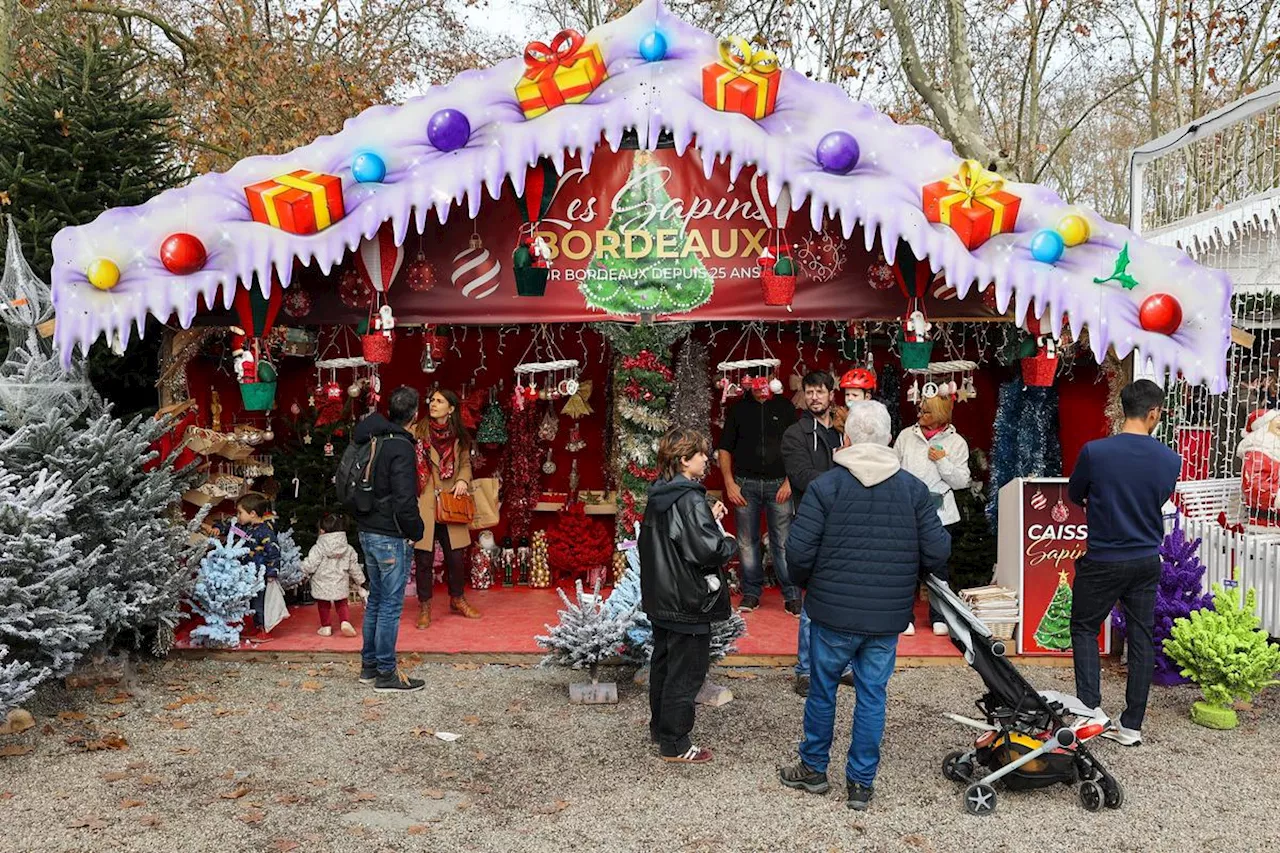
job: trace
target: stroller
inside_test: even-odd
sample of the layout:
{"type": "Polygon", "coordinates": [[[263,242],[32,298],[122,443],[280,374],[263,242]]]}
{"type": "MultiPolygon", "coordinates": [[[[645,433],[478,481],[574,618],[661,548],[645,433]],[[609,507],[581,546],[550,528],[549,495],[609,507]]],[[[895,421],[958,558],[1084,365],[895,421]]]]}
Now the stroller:
{"type": "Polygon", "coordinates": [[[1057,784],[1078,785],[1081,804],[1089,811],[1121,807],[1125,795],[1120,784],[1092,754],[1085,744],[1106,730],[1105,724],[1092,720],[1093,712],[1075,697],[1055,691],[1037,692],[1006,657],[1006,642],[994,638],[988,628],[974,616],[965,603],[942,581],[932,576],[927,579],[931,602],[947,622],[953,643],[963,652],[966,661],[981,677],[988,691],[975,703],[985,720],[973,719],[949,713],[944,716],[981,732],[971,749],[951,752],[943,759],[943,775],[951,781],[965,784],[964,807],[973,816],[993,813],[998,802],[994,782],[1001,781],[1007,790],[1032,790],[1057,784]]]}

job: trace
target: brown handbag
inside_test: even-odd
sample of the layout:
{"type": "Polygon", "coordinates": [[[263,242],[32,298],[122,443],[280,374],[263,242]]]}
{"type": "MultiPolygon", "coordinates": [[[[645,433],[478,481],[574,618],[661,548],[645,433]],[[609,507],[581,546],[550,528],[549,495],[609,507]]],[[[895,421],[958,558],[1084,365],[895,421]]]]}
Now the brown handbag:
{"type": "Polygon", "coordinates": [[[469,494],[462,497],[456,497],[452,491],[437,491],[436,495],[435,514],[437,523],[469,525],[475,515],[476,505],[473,497],[469,494]]]}

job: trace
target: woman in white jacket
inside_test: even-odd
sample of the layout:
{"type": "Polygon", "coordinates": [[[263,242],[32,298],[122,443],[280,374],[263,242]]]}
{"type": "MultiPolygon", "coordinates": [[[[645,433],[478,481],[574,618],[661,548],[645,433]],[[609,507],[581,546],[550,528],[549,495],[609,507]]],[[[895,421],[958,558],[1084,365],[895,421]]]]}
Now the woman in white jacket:
{"type": "MultiPolygon", "coordinates": [[[[935,396],[922,400],[918,422],[900,433],[894,445],[903,468],[924,482],[933,496],[941,522],[950,531],[961,520],[953,492],[970,486],[969,451],[967,443],[952,425],[953,400],[948,396],[935,396]]],[[[931,607],[930,619],[935,635],[945,635],[948,627],[931,607]]],[[[914,633],[913,623],[904,633],[910,635],[914,633]]]]}

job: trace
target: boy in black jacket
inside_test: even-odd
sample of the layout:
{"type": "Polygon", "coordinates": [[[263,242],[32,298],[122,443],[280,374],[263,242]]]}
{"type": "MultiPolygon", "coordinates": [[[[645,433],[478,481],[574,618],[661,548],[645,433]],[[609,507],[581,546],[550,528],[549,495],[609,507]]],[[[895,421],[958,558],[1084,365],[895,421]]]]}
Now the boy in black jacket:
{"type": "Polygon", "coordinates": [[[362,669],[359,679],[361,684],[373,684],[378,692],[416,691],[426,686],[423,680],[409,677],[397,668],[395,651],[407,579],[412,561],[412,543],[422,538],[425,530],[418,508],[417,468],[414,436],[405,428],[418,416],[419,396],[415,389],[403,386],[392,392],[388,404],[388,418],[374,412],[357,425],[353,439],[358,444],[374,441],[372,479],[375,502],[371,512],[355,514],[370,588],[363,623],[362,669]]]}
{"type": "Polygon", "coordinates": [[[728,586],[723,575],[724,566],[738,551],[737,543],[718,522],[728,511],[720,501],[708,506],[705,488],[697,481],[704,475],[710,447],[709,439],[699,432],[676,427],[663,436],[658,445],[659,479],[651,485],[638,543],[641,566],[642,607],[653,625],[653,649],[650,678],[651,738],[659,743],[662,760],[674,763],[704,763],[711,760],[711,752],[690,742],[696,696],[706,677],[709,664],[710,623],[730,618],[728,586]]]}

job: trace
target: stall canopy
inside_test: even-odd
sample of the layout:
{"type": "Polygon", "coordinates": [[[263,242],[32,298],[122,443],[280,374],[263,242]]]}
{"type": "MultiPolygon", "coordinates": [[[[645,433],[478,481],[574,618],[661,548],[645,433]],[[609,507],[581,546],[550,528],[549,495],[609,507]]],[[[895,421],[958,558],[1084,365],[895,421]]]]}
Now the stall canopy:
{"type": "MultiPolygon", "coordinates": [[[[833,228],[883,252],[889,263],[907,252],[965,297],[972,289],[993,289],[998,310],[1042,317],[1045,331],[1085,330],[1099,360],[1111,346],[1122,358],[1138,347],[1157,367],[1222,390],[1230,331],[1230,280],[1173,249],[1154,245],[1037,185],[1006,181],[972,161],[964,161],[929,128],[897,124],[833,86],[780,67],[772,54],[733,37],[716,37],[676,18],[658,0],[646,0],[629,14],[581,36],[568,30],[493,68],[469,72],[402,105],[373,107],[347,123],[341,131],[284,155],[247,158],[221,174],[207,174],[138,207],[110,210],[88,225],[64,229],[54,239],[53,299],[57,310],[56,339],[65,362],[103,334],[127,344],[149,315],[190,326],[202,305],[232,307],[239,289],[289,287],[298,262],[327,274],[387,224],[396,245],[458,217],[476,220],[483,206],[513,194],[535,227],[543,210],[548,165],[555,178],[571,166],[590,171],[597,151],[616,152],[631,133],[642,151],[670,144],[675,154],[699,161],[708,182],[717,171],[761,185],[761,226],[778,227],[792,210],[819,234],[833,228]]],[[[637,299],[602,299],[588,277],[578,285],[580,314],[693,316],[712,296],[689,260],[713,251],[680,225],[715,212],[656,206],[653,217],[674,217],[672,238],[653,232],[644,251],[630,233],[590,243],[597,282],[633,284],[645,250],[667,249],[662,293],[674,297],[645,312],[645,299],[656,300],[652,287],[637,299]]],[[[451,278],[454,288],[485,294],[490,263],[540,266],[540,251],[498,256],[461,246],[451,278]]],[[[611,211],[579,212],[579,229],[604,231],[628,198],[619,191],[611,211]]],[[[728,312],[746,320],[769,316],[749,300],[737,299],[728,312]]],[[[472,322],[494,322],[483,299],[476,299],[472,322]]]]}

